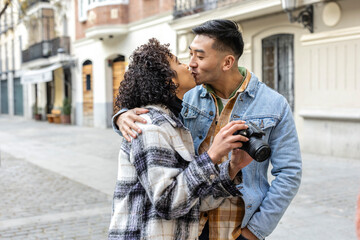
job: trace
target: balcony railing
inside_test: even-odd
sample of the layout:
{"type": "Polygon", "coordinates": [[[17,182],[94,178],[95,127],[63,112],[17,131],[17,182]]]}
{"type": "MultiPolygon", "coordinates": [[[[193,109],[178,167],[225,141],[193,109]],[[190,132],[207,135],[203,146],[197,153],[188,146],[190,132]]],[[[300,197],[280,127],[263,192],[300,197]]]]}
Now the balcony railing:
{"type": "Polygon", "coordinates": [[[40,42],[30,46],[29,48],[23,51],[22,52],[22,61],[23,63],[42,58],[46,58],[57,55],[58,54],[57,49],[62,48],[65,52],[66,54],[70,54],[70,38],[68,37],[59,37],[51,40],[45,41],[40,42]]]}
{"type": "Polygon", "coordinates": [[[190,15],[211,10],[218,8],[232,5],[238,3],[248,1],[250,0],[175,0],[174,14],[174,18],[179,18],[190,15]]]}
{"type": "Polygon", "coordinates": [[[28,0],[27,3],[27,7],[29,8],[37,4],[37,3],[46,2],[51,2],[48,0],[28,0]]]}

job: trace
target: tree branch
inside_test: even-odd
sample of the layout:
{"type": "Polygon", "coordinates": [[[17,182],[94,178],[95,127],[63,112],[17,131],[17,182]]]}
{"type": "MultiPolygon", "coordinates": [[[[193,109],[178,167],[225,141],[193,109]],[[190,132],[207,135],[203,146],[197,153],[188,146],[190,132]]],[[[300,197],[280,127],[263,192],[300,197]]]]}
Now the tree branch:
{"type": "Polygon", "coordinates": [[[11,1],[12,0],[6,0],[5,3],[4,7],[3,8],[0,13],[0,17],[3,15],[9,5],[10,5],[11,1]]]}

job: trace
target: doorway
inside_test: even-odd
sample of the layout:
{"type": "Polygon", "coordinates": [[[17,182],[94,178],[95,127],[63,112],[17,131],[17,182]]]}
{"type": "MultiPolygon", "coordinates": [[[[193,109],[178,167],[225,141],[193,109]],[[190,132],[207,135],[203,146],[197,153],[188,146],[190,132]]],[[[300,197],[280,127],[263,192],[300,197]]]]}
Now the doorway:
{"type": "Polygon", "coordinates": [[[83,113],[84,125],[87,126],[93,126],[93,84],[92,63],[89,59],[83,63],[82,70],[83,91],[83,113]]]}
{"type": "Polygon", "coordinates": [[[118,56],[118,57],[114,59],[112,64],[113,82],[113,114],[115,114],[116,108],[115,106],[116,98],[121,81],[124,79],[124,76],[126,68],[125,57],[121,55],[118,56]]]}
{"type": "Polygon", "coordinates": [[[23,87],[21,83],[20,78],[14,78],[14,114],[22,116],[24,114],[23,111],[23,87]]]}
{"type": "Polygon", "coordinates": [[[6,80],[0,80],[1,98],[1,114],[9,114],[8,103],[8,81],[6,80]]]}

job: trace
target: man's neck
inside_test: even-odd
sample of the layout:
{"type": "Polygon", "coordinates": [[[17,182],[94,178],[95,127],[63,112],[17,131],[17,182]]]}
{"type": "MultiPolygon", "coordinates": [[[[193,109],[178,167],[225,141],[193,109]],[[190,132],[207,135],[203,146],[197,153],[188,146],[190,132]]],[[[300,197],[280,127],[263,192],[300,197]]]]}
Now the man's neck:
{"type": "Polygon", "coordinates": [[[219,84],[211,84],[211,86],[218,97],[226,99],[230,98],[231,94],[237,89],[243,80],[244,77],[240,73],[237,68],[236,71],[232,71],[219,81],[219,84]]]}

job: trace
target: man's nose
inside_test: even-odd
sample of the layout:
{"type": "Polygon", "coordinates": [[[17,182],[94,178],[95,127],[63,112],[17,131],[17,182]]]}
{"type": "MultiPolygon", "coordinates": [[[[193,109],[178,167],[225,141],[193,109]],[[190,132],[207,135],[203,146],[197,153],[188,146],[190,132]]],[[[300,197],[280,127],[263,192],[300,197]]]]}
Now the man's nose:
{"type": "Polygon", "coordinates": [[[195,62],[193,57],[190,58],[189,67],[194,68],[198,67],[197,66],[196,60],[195,62]]]}

